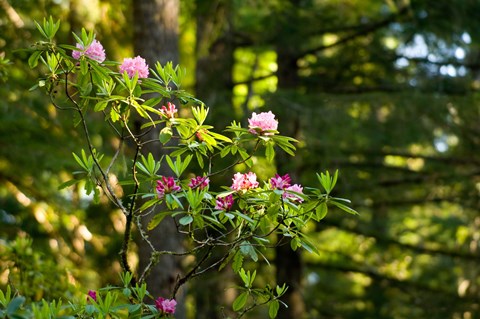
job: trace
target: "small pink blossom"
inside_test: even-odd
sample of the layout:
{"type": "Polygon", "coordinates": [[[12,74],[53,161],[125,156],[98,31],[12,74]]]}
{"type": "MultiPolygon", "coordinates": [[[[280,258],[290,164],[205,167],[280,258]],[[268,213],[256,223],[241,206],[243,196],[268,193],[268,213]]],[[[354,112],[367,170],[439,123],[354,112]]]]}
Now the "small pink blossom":
{"type": "Polygon", "coordinates": [[[87,296],[87,301],[90,301],[88,300],[93,299],[95,301],[97,301],[97,296],[96,291],[92,290],[89,290],[87,296]]]}
{"type": "Polygon", "coordinates": [[[72,53],[72,57],[78,60],[82,56],[84,55],[91,59],[101,63],[106,59],[106,55],[104,49],[102,45],[99,41],[95,40],[93,40],[91,44],[86,48],[81,44],[77,42],[76,47],[80,50],[73,50],[72,53]]]}
{"type": "Polygon", "coordinates": [[[290,186],[285,189],[287,191],[283,194],[283,198],[287,198],[292,201],[299,202],[299,203],[303,202],[303,198],[295,194],[288,192],[289,191],[295,192],[298,193],[303,194],[303,188],[302,186],[298,184],[293,184],[295,185],[290,186]]]}
{"type": "Polygon", "coordinates": [[[220,210],[227,211],[231,210],[232,207],[234,203],[233,195],[231,194],[228,195],[224,197],[218,197],[216,200],[216,204],[215,209],[220,210]]]}
{"type": "Polygon", "coordinates": [[[290,186],[291,180],[290,176],[287,174],[283,175],[285,176],[280,176],[279,174],[275,174],[275,176],[270,179],[270,184],[273,189],[277,189],[282,190],[290,186]]]}
{"type": "Polygon", "coordinates": [[[204,140],[204,139],[203,135],[208,133],[208,130],[204,129],[201,129],[199,130],[195,133],[197,138],[198,138],[199,141],[203,142],[204,140]]]}
{"type": "Polygon", "coordinates": [[[165,194],[173,193],[181,190],[181,187],[177,185],[173,177],[168,177],[162,176],[161,180],[157,180],[157,184],[156,189],[158,196],[161,199],[165,197],[165,194]]]}
{"type": "Polygon", "coordinates": [[[149,68],[147,64],[145,59],[139,56],[138,56],[134,58],[124,58],[124,60],[122,64],[121,64],[119,68],[121,74],[122,72],[122,75],[125,71],[129,77],[129,78],[133,78],[137,72],[138,74],[138,78],[147,78],[149,74],[149,68]]]}
{"type": "Polygon", "coordinates": [[[168,118],[174,118],[175,115],[178,111],[174,103],[168,102],[166,107],[164,104],[160,110],[161,114],[168,118]]]}
{"type": "Polygon", "coordinates": [[[233,183],[231,187],[232,189],[237,191],[242,190],[247,190],[253,188],[255,188],[259,186],[259,184],[256,179],[257,177],[255,173],[251,172],[244,174],[237,172],[232,179],[233,183]]]}
{"type": "Polygon", "coordinates": [[[273,132],[263,132],[269,130],[277,130],[278,126],[278,122],[275,118],[275,115],[270,111],[268,112],[264,112],[257,114],[254,112],[249,120],[248,118],[249,126],[249,131],[253,134],[273,135],[273,132]]]}
{"type": "Polygon", "coordinates": [[[158,310],[164,312],[162,313],[170,314],[174,314],[175,312],[175,308],[177,303],[175,299],[167,299],[160,297],[155,300],[155,305],[158,310]]]}
{"type": "Polygon", "coordinates": [[[209,184],[209,179],[208,177],[200,176],[196,176],[190,180],[190,182],[188,185],[189,187],[195,189],[193,188],[205,189],[209,184]]]}

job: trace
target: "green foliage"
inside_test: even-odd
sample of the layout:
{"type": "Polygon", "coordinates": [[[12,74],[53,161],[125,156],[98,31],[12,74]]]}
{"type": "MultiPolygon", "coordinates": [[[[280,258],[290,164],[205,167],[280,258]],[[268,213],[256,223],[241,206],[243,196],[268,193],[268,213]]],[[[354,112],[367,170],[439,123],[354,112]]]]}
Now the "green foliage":
{"type": "MultiPolygon", "coordinates": [[[[185,234],[191,248],[187,253],[195,257],[196,263],[186,276],[176,280],[172,293],[174,298],[180,287],[192,277],[200,276],[210,268],[202,266],[207,261],[223,267],[233,259],[232,267],[244,283],[232,307],[240,316],[258,306],[268,305],[269,317],[275,318],[279,309],[279,299],[287,288],[254,288],[256,273],[246,269],[245,258],[257,262],[260,256],[269,261],[264,254],[276,241],[276,236],[290,238],[292,249],[303,247],[310,252],[316,252],[316,248],[303,232],[317,206],[310,203],[332,204],[350,213],[356,212],[338,201],[342,199],[328,196],[336,184],[337,173],[331,178],[328,172],[319,176],[319,181],[327,193],[312,187],[305,193],[288,189],[289,183],[274,188],[273,182],[260,186],[253,173],[235,175],[235,179],[245,179],[221,191],[209,190],[208,178],[221,174],[240,164],[253,165],[252,157],[263,146],[267,161],[274,162],[276,146],[293,157],[297,139],[279,135],[278,131],[259,128],[243,128],[234,121],[224,132],[232,137],[214,132],[214,127],[205,124],[209,110],[204,104],[180,89],[184,71],[168,62],[164,67],[157,62],[151,78],[139,78],[139,74],[117,73],[114,68],[117,64],[111,61],[101,63],[88,57],[87,51],[77,61],[62,48],[76,49],[67,45],[56,45],[50,35],[57,27],[45,22],[42,34],[47,37],[46,46],[33,51],[30,65],[36,68],[38,60],[49,71],[37,87],[45,90],[58,110],[73,109],[78,116],[78,126],[85,136],[88,152],[82,149],[80,156],[73,152],[74,160],[82,169],[73,173],[75,179],[62,184],[61,188],[72,186],[82,181],[86,195],[94,193],[94,201],[98,202],[102,193],[127,219],[121,256],[123,271],[132,273],[127,257],[133,222],[139,229],[141,239],[154,248],[143,228],[140,217],[145,214],[155,214],[145,229],[153,230],[168,217],[174,219],[180,232],[185,234]],[[91,112],[100,114],[120,142],[107,165],[102,162],[104,156],[93,145],[89,124],[91,112]],[[120,153],[124,151],[124,140],[134,144],[130,173],[121,184],[134,186],[124,199],[118,196],[111,178],[120,153]],[[146,143],[158,143],[175,151],[157,161],[152,154],[142,155],[140,151],[146,143]],[[176,116],[176,106],[170,102],[159,110],[155,107],[173,98],[188,102],[193,118],[176,116]],[[199,253],[204,250],[223,250],[225,246],[230,250],[218,259],[209,260],[209,253],[200,258],[199,253]],[[182,179],[192,171],[193,158],[204,171],[202,177],[182,179]],[[232,160],[228,166],[212,171],[214,161],[218,156],[232,160]],[[142,140],[152,128],[159,129],[158,140],[142,140]],[[138,133],[134,129],[135,113],[146,121],[138,133]],[[163,165],[168,165],[174,176],[157,175],[163,165]],[[57,97],[56,90],[64,90],[64,101],[57,97]],[[146,92],[150,95],[149,101],[142,98],[146,92]],[[62,107],[59,103],[69,103],[68,108],[62,107]],[[162,205],[161,213],[154,213],[162,205]],[[175,138],[177,143],[169,143],[175,138]]],[[[174,251],[157,251],[153,249],[150,264],[139,270],[139,276],[123,275],[124,288],[107,287],[104,294],[84,307],[73,307],[79,314],[120,317],[124,314],[139,316],[147,310],[147,317],[155,317],[158,313],[143,304],[144,297],[149,297],[144,279],[162,254],[180,254],[174,251]],[[131,305],[118,304],[122,295],[132,298],[131,305]]],[[[94,34],[83,29],[81,37],[74,34],[75,39],[85,48],[94,40],[94,34]]],[[[60,304],[50,303],[40,308],[32,307],[34,313],[57,313],[60,304]]]]}
{"type": "MultiPolygon", "coordinates": [[[[2,264],[1,272],[8,271],[9,282],[14,286],[16,290],[22,292],[22,297],[15,302],[11,307],[17,306],[15,309],[19,308],[20,301],[37,301],[43,298],[49,300],[56,298],[61,298],[73,295],[75,291],[74,287],[65,280],[57,280],[57,278],[68,277],[68,272],[51,257],[45,255],[41,252],[35,251],[32,239],[27,238],[17,237],[14,241],[6,242],[0,246],[0,252],[2,264]]],[[[10,308],[5,305],[9,302],[9,290],[7,290],[6,295],[2,297],[2,303],[6,308],[8,312],[10,308]]]]}
{"type": "Polygon", "coordinates": [[[123,286],[109,286],[96,291],[91,291],[87,294],[82,295],[80,298],[69,300],[67,304],[61,301],[68,298],[65,297],[57,300],[47,301],[44,299],[38,302],[25,302],[26,298],[12,292],[11,286],[7,286],[5,292],[0,290],[0,318],[7,318],[28,319],[32,318],[39,319],[56,318],[61,319],[84,318],[140,318],[144,319],[155,318],[169,318],[169,315],[156,307],[146,303],[149,299],[153,299],[147,289],[146,284],[131,286],[132,277],[130,273],[122,273],[121,278],[123,286]],[[90,296],[92,292],[95,297],[90,296]]]}

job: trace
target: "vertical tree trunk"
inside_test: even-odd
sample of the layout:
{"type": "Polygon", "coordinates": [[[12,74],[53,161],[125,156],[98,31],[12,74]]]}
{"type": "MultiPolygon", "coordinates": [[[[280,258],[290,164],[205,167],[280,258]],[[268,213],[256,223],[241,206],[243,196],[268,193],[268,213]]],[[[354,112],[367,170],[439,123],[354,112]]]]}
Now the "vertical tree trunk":
{"type": "MultiPolygon", "coordinates": [[[[213,109],[211,122],[215,124],[216,129],[223,129],[232,119],[232,78],[234,43],[233,44],[231,13],[231,4],[227,1],[216,0],[212,1],[196,0],[195,17],[197,26],[196,41],[196,56],[197,60],[195,89],[197,98],[203,101],[207,107],[213,109]]],[[[226,292],[231,281],[228,276],[231,268],[227,267],[220,273],[212,272],[195,279],[194,285],[195,307],[195,319],[218,319],[223,318],[227,315],[231,301],[226,300],[226,292]],[[220,310],[222,305],[228,305],[224,311],[220,310]]],[[[221,249],[216,249],[212,258],[218,257],[224,253],[221,249]]]]}
{"type": "Polygon", "coordinates": [[[197,58],[196,77],[196,96],[203,101],[206,105],[215,109],[215,122],[217,128],[222,128],[229,124],[228,120],[232,120],[232,92],[233,86],[232,73],[234,61],[233,55],[235,48],[233,34],[233,29],[231,13],[231,5],[229,1],[207,1],[197,0],[196,13],[197,33],[196,54],[197,58]]]}
{"type": "MultiPolygon", "coordinates": [[[[284,240],[284,244],[276,247],[276,260],[275,258],[277,284],[287,283],[288,289],[282,299],[288,306],[286,309],[282,307],[279,312],[277,318],[282,319],[300,319],[305,317],[305,306],[302,294],[302,288],[303,266],[299,250],[293,251],[288,240],[284,240]]],[[[288,41],[280,38],[277,45],[277,59],[278,69],[277,73],[278,83],[278,93],[286,92],[298,88],[299,83],[298,72],[297,59],[291,45],[288,41]]],[[[279,121],[279,129],[282,134],[294,137],[298,134],[299,124],[299,115],[291,110],[278,110],[278,117],[282,118],[282,112],[284,121],[279,121]]],[[[283,174],[289,171],[293,181],[298,181],[299,172],[291,171],[294,167],[291,160],[287,155],[280,152],[277,157],[277,166],[279,173],[283,174]]],[[[278,27],[278,33],[281,37],[285,34],[288,40],[288,29],[279,24],[278,27]]],[[[294,15],[294,12],[289,13],[294,15]]]]}
{"type": "Polygon", "coordinates": [[[157,60],[163,64],[168,61],[173,61],[174,65],[179,62],[179,50],[178,43],[179,31],[178,27],[179,5],[179,0],[142,0],[142,1],[132,1],[134,20],[134,45],[135,53],[140,55],[146,59],[151,67],[157,60]]]}
{"type": "MultiPolygon", "coordinates": [[[[142,0],[132,2],[134,19],[134,44],[135,54],[144,57],[150,67],[154,69],[154,64],[158,61],[163,65],[170,60],[176,65],[179,61],[179,54],[178,41],[179,33],[178,28],[179,0],[142,0]]],[[[156,297],[161,296],[169,298],[174,284],[181,271],[180,259],[169,255],[162,255],[158,264],[152,270],[146,280],[149,292],[156,297]]],[[[160,225],[149,233],[149,238],[157,250],[182,251],[183,247],[182,238],[178,233],[173,219],[166,218],[160,225]]],[[[143,270],[150,260],[151,254],[150,248],[144,241],[138,241],[139,269],[143,270]]],[[[159,143],[149,143],[141,150],[146,153],[151,152],[157,160],[166,152],[159,143]]],[[[184,292],[176,295],[177,301],[177,310],[174,317],[180,319],[185,318],[184,292]]],[[[158,130],[153,129],[144,139],[149,140],[158,139],[158,130]]],[[[159,174],[170,174],[168,168],[162,167],[159,174]]],[[[148,218],[142,219],[143,225],[148,225],[148,218]]]]}

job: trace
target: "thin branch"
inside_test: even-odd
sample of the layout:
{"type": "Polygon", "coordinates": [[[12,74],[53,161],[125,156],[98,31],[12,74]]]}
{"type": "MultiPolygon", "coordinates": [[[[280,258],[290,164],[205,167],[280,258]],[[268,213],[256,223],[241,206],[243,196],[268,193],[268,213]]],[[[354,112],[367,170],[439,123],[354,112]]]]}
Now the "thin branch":
{"type": "Polygon", "coordinates": [[[186,275],[181,278],[178,279],[173,290],[172,297],[175,298],[176,294],[181,286],[187,282],[190,278],[194,276],[198,268],[211,256],[211,252],[214,246],[210,245],[207,251],[204,255],[197,263],[186,275]]]}

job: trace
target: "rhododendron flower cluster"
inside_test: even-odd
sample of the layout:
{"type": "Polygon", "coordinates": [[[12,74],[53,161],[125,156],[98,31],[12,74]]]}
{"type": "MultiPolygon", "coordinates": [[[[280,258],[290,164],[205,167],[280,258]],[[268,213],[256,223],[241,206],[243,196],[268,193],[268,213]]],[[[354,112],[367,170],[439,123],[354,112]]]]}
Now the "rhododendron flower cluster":
{"type": "Polygon", "coordinates": [[[191,188],[195,188],[204,189],[209,186],[209,178],[204,176],[196,176],[189,181],[191,182],[187,185],[191,188]]]}
{"type": "Polygon", "coordinates": [[[134,58],[124,58],[124,60],[122,64],[121,64],[119,68],[121,74],[122,73],[126,72],[130,79],[131,78],[133,78],[138,72],[138,78],[147,78],[149,74],[149,68],[147,64],[145,59],[139,56],[138,56],[134,58]]]}
{"type": "Polygon", "coordinates": [[[284,199],[288,198],[289,200],[299,202],[303,202],[303,199],[297,195],[292,193],[287,192],[290,191],[303,194],[303,188],[301,185],[297,184],[291,185],[291,179],[289,175],[287,173],[283,176],[278,175],[280,174],[275,174],[275,176],[270,179],[270,184],[273,189],[285,190],[285,191],[282,196],[284,199]]]}
{"type": "Polygon", "coordinates": [[[155,300],[155,305],[158,310],[166,314],[174,314],[176,309],[175,309],[177,303],[175,299],[167,299],[160,297],[155,300]]]}
{"type": "Polygon", "coordinates": [[[303,198],[295,194],[289,193],[288,191],[290,191],[298,193],[303,194],[303,188],[302,186],[298,184],[293,184],[295,185],[290,186],[285,189],[287,192],[286,191],[283,195],[283,198],[287,198],[291,200],[292,201],[301,202],[299,203],[303,202],[303,198]]]}
{"type": "Polygon", "coordinates": [[[268,112],[264,112],[257,114],[254,112],[249,120],[248,118],[249,126],[249,131],[253,134],[269,135],[273,135],[273,132],[263,132],[269,130],[277,130],[278,126],[278,122],[275,118],[275,115],[270,111],[268,112]]]}
{"type": "Polygon", "coordinates": [[[216,200],[216,204],[215,209],[220,210],[227,211],[231,210],[232,207],[234,203],[233,195],[231,194],[228,195],[224,197],[218,197],[216,200]]]}
{"type": "Polygon", "coordinates": [[[87,296],[87,301],[90,301],[90,299],[94,299],[92,300],[97,301],[97,296],[96,291],[92,290],[89,290],[87,296]]]}
{"type": "Polygon", "coordinates": [[[174,103],[168,102],[166,107],[164,104],[160,110],[161,114],[168,118],[174,118],[175,115],[178,111],[174,103]]]}
{"type": "Polygon", "coordinates": [[[237,172],[232,179],[233,183],[231,187],[234,190],[238,191],[243,190],[247,190],[252,188],[256,188],[260,185],[259,184],[256,179],[257,179],[256,173],[250,172],[244,174],[237,172]]]}
{"type": "Polygon", "coordinates": [[[91,59],[96,61],[100,63],[104,61],[106,59],[106,55],[104,49],[102,45],[99,41],[95,40],[93,40],[91,44],[86,48],[81,44],[77,42],[76,47],[80,50],[73,50],[72,53],[72,57],[78,60],[82,56],[84,55],[91,59]]]}
{"type": "Polygon", "coordinates": [[[287,174],[283,175],[285,176],[280,176],[279,174],[275,174],[275,176],[270,179],[270,184],[273,189],[276,189],[283,190],[288,187],[290,186],[291,180],[290,176],[287,174]]]}
{"type": "Polygon", "coordinates": [[[181,186],[177,185],[173,177],[169,177],[161,176],[163,177],[159,180],[157,182],[156,190],[159,198],[161,199],[165,197],[165,193],[166,194],[177,192],[181,190],[181,186]]]}

